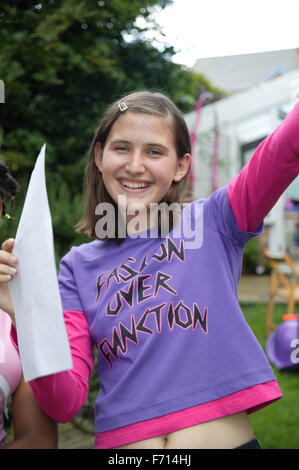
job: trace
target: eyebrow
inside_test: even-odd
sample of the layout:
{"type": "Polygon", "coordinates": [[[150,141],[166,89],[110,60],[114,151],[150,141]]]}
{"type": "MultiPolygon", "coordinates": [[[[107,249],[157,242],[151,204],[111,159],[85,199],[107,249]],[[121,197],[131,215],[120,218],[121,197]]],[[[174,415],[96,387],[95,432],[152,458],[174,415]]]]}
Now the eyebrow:
{"type": "Polygon", "coordinates": [[[130,144],[130,142],[125,140],[117,139],[113,141],[109,144],[112,144],[123,143],[130,144]]]}

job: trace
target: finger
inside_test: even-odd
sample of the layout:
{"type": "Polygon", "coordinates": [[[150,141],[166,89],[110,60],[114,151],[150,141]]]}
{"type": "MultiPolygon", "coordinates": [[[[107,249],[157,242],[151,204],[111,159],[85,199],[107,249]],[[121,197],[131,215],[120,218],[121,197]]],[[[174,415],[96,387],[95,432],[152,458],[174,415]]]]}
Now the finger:
{"type": "Polygon", "coordinates": [[[9,275],[0,274],[0,283],[8,282],[8,281],[12,280],[13,276],[9,275]]]}
{"type": "Polygon", "coordinates": [[[18,263],[18,258],[14,255],[12,254],[8,251],[0,250],[0,263],[2,263],[5,265],[10,264],[14,264],[18,263]]]}
{"type": "Polygon", "coordinates": [[[0,275],[9,275],[13,276],[17,273],[17,269],[12,266],[11,266],[7,264],[0,264],[0,275]]]}
{"type": "Polygon", "coordinates": [[[6,251],[10,251],[11,252],[14,246],[15,240],[12,238],[5,240],[2,244],[2,249],[6,251]]]}

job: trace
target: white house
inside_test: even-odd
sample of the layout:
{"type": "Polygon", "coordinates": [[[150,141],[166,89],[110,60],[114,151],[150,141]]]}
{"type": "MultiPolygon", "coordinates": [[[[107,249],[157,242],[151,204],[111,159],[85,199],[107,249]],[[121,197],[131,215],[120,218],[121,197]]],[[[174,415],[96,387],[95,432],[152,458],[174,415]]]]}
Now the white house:
{"type": "MultiPolygon", "coordinates": [[[[215,125],[217,124],[219,135],[217,176],[218,180],[218,187],[228,183],[234,175],[238,173],[244,165],[250,158],[260,142],[274,130],[299,98],[299,69],[298,69],[271,80],[259,84],[247,90],[232,95],[212,104],[208,104],[201,109],[198,131],[195,146],[195,154],[193,162],[194,182],[194,197],[208,197],[212,191],[212,181],[213,177],[212,162],[215,140],[215,125]]],[[[281,212],[276,209],[266,219],[266,224],[272,224],[274,229],[274,225],[279,223],[278,233],[282,232],[280,227],[283,222],[281,212]]],[[[189,130],[193,131],[195,120],[195,110],[185,116],[189,130]]],[[[284,249],[285,240],[278,243],[278,238],[276,237],[277,244],[276,249],[284,249]]],[[[299,187],[297,178],[294,183],[294,190],[299,187]]]]}

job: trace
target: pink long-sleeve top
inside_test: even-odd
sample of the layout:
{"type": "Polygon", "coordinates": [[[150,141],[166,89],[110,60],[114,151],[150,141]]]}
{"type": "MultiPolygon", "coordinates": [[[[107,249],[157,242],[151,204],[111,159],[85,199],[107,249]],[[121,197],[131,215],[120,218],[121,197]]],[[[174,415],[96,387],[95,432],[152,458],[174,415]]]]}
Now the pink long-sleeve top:
{"type": "Polygon", "coordinates": [[[7,414],[7,400],[16,390],[20,382],[22,375],[22,371],[20,358],[16,349],[12,343],[10,335],[11,327],[12,322],[8,314],[0,309],[0,447],[6,444],[6,433],[4,429],[3,414],[7,414]]]}
{"type": "MultiPolygon", "coordinates": [[[[274,132],[260,144],[251,159],[233,179],[228,186],[228,199],[239,229],[243,231],[253,232],[257,228],[284,191],[299,173],[299,102],[274,132]]],[[[93,346],[87,321],[84,312],[67,310],[64,314],[74,365],[72,370],[34,380],[30,384],[37,401],[47,414],[59,422],[67,422],[77,414],[86,401],[88,393],[88,383],[93,367],[93,346]]],[[[281,394],[276,380],[257,385],[211,402],[155,418],[97,434],[95,448],[106,448],[120,446],[132,441],[132,435],[138,435],[138,441],[170,432],[246,409],[249,413],[277,399],[281,394]]],[[[16,343],[16,332],[12,328],[12,337],[16,343]]]]}

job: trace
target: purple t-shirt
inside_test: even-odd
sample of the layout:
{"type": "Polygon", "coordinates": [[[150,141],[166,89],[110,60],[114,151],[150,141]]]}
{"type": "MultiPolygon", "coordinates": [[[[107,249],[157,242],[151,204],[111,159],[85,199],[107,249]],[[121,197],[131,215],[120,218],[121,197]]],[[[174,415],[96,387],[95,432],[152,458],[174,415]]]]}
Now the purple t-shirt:
{"type": "Polygon", "coordinates": [[[276,379],[262,349],[245,320],[239,305],[237,295],[238,283],[240,278],[244,246],[249,239],[262,231],[262,224],[253,232],[245,232],[238,229],[236,220],[228,200],[227,186],[215,192],[208,199],[191,202],[183,211],[182,223],[189,219],[189,227],[201,231],[195,244],[190,238],[191,230],[186,234],[183,227],[179,237],[176,229],[164,238],[127,237],[119,247],[116,243],[96,240],[72,249],[61,261],[59,279],[63,306],[64,310],[85,311],[92,339],[98,350],[98,374],[100,388],[95,407],[96,432],[103,432],[212,401],[249,387],[276,379]]]}

